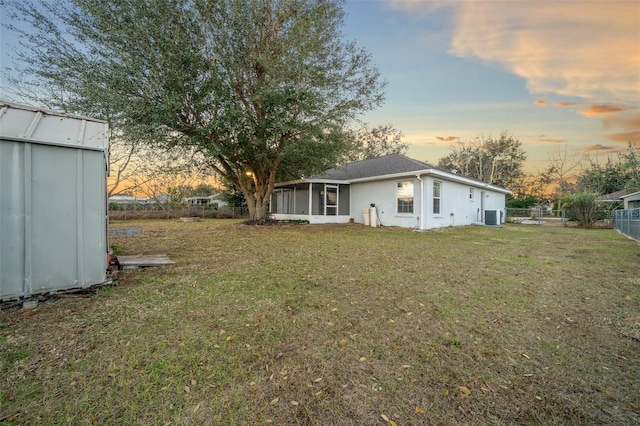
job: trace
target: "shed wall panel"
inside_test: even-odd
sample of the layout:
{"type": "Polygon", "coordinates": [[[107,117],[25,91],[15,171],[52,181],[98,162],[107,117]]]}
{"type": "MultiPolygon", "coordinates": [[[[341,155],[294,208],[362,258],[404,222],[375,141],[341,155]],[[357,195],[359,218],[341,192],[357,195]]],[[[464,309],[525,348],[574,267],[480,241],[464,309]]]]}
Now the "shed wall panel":
{"type": "Polygon", "coordinates": [[[0,144],[0,264],[0,299],[8,299],[73,288],[82,288],[105,282],[106,277],[106,168],[104,152],[100,151],[2,140],[0,144]]]}
{"type": "Polygon", "coordinates": [[[25,148],[24,144],[8,142],[0,142],[0,296],[11,298],[24,296],[24,281],[25,271],[24,258],[25,246],[24,242],[25,212],[24,194],[25,186],[24,178],[25,170],[25,148]]]}

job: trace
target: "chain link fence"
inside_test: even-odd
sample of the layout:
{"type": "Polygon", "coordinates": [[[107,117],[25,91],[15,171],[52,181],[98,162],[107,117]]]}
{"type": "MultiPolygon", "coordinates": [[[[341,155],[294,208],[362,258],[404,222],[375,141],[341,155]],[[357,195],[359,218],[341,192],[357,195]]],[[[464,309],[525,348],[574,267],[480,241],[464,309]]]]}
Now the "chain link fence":
{"type": "Polygon", "coordinates": [[[566,214],[564,210],[550,210],[537,207],[532,208],[506,208],[506,219],[507,223],[528,224],[551,226],[566,226],[567,222],[566,214]]]}
{"type": "Polygon", "coordinates": [[[613,224],[615,229],[625,235],[638,241],[640,241],[640,208],[634,208],[636,209],[618,210],[613,211],[613,224]]]}
{"type": "Polygon", "coordinates": [[[113,220],[118,220],[175,218],[188,217],[213,218],[248,218],[248,209],[244,206],[218,206],[214,204],[194,204],[172,203],[161,204],[159,203],[129,202],[125,203],[119,202],[109,202],[109,218],[113,220]]]}

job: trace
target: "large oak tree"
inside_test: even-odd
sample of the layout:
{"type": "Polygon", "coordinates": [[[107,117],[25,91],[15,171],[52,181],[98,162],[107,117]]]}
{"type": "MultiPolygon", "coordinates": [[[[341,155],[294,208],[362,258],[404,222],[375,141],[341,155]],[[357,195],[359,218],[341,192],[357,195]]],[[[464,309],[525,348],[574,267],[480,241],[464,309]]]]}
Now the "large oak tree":
{"type": "Polygon", "coordinates": [[[384,84],[368,52],[342,39],[343,11],[340,0],[35,0],[11,4],[15,18],[27,24],[12,27],[22,36],[24,48],[16,53],[21,65],[22,84],[31,84],[36,100],[67,111],[107,119],[123,136],[139,143],[150,142],[159,147],[183,146],[201,153],[210,167],[238,187],[246,199],[252,220],[266,217],[269,198],[277,178],[285,176],[308,175],[332,166],[353,146],[347,130],[359,114],[382,104],[384,84]]]}

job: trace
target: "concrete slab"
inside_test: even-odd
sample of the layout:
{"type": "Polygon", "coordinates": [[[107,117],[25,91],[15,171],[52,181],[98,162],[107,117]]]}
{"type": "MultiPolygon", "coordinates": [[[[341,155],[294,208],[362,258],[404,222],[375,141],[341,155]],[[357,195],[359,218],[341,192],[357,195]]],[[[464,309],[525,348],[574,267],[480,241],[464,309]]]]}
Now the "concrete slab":
{"type": "Polygon", "coordinates": [[[170,259],[166,254],[159,254],[157,255],[141,255],[121,256],[117,256],[119,262],[122,269],[130,269],[144,267],[154,267],[170,265],[177,263],[170,259]]]}

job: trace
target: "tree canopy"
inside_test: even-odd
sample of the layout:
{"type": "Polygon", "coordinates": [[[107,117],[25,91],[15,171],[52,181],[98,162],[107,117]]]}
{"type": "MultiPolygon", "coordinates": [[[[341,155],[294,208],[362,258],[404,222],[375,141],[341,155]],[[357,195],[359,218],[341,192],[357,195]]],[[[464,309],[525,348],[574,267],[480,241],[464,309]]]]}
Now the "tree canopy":
{"type": "Polygon", "coordinates": [[[35,0],[11,4],[14,16],[30,25],[11,28],[21,35],[25,50],[16,54],[22,65],[21,74],[30,77],[20,83],[32,85],[33,98],[53,108],[109,120],[127,139],[167,146],[183,146],[203,154],[206,164],[240,189],[247,201],[252,219],[264,219],[273,187],[279,176],[312,174],[330,167],[353,146],[348,129],[359,114],[382,104],[385,85],[368,52],[341,38],[343,19],[342,1],[336,0],[109,0],[35,0]]]}
{"type": "Polygon", "coordinates": [[[371,128],[366,125],[362,126],[356,130],[353,130],[351,139],[354,144],[342,161],[343,163],[369,159],[389,154],[405,154],[408,148],[408,144],[403,141],[403,133],[395,128],[390,124],[381,125],[371,128]]]}
{"type": "Polygon", "coordinates": [[[438,163],[439,167],[454,169],[460,174],[477,179],[484,182],[507,188],[515,184],[523,173],[522,168],[526,157],[521,141],[506,132],[502,132],[499,138],[486,138],[482,141],[479,137],[474,141],[462,141],[452,148],[452,153],[440,159],[438,163]]]}
{"type": "Polygon", "coordinates": [[[640,190],[640,143],[629,143],[627,150],[622,152],[618,153],[617,158],[607,157],[606,161],[602,164],[596,159],[590,159],[588,167],[584,169],[578,174],[577,181],[578,190],[594,192],[600,194],[606,194],[624,190],[631,192],[640,190]]]}

